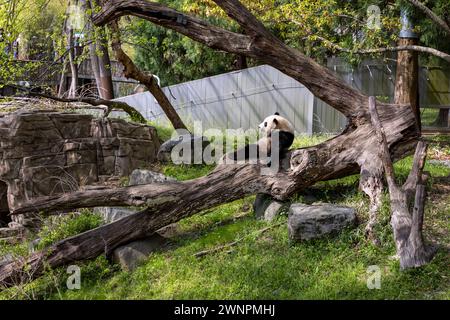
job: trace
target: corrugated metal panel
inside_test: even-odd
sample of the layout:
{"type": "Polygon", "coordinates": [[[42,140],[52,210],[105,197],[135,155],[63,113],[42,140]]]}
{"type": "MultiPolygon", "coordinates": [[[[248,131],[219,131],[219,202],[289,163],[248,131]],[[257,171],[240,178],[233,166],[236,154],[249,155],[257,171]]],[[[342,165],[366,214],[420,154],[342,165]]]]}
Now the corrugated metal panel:
{"type": "MultiPolygon", "coordinates": [[[[166,94],[187,125],[192,125],[193,121],[201,121],[204,130],[211,128],[241,128],[245,130],[256,127],[265,117],[277,111],[292,122],[297,132],[305,134],[318,133],[338,133],[345,127],[346,121],[345,117],[337,111],[313,96],[309,90],[297,81],[268,65],[255,67],[188,82],[164,88],[166,94]]],[[[365,61],[356,68],[338,59],[329,59],[328,67],[341,77],[345,82],[369,95],[374,95],[385,101],[392,101],[394,88],[395,65],[388,65],[378,61],[365,61]]],[[[430,69],[422,68],[420,72],[421,106],[448,103],[450,96],[450,78],[442,68],[430,69]]],[[[124,97],[117,99],[128,103],[138,109],[147,119],[160,123],[167,123],[168,120],[153,97],[147,92],[124,97]]]]}
{"type": "MultiPolygon", "coordinates": [[[[303,85],[270,66],[264,65],[256,67],[188,82],[168,87],[163,89],[180,116],[187,125],[192,125],[194,121],[201,121],[203,129],[216,128],[241,128],[245,130],[255,128],[267,116],[277,111],[284,116],[292,121],[298,133],[312,133],[313,95],[303,85]]],[[[138,109],[147,119],[159,123],[163,123],[168,121],[158,104],[149,93],[145,92],[116,99],[128,103],[138,109]]]]}

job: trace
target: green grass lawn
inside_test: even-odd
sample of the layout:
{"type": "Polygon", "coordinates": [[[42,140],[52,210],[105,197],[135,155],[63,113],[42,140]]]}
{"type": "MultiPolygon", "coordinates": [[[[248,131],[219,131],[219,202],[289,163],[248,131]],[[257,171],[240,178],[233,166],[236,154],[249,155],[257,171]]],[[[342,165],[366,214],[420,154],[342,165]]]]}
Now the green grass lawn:
{"type": "MultiPolygon", "coordinates": [[[[425,237],[442,245],[431,263],[423,267],[403,272],[399,271],[399,262],[394,258],[395,250],[389,221],[390,216],[386,194],[377,231],[382,243],[377,247],[364,238],[364,228],[368,210],[368,200],[358,189],[358,175],[320,183],[292,197],[292,201],[320,201],[352,206],[357,210],[360,223],[356,229],[346,230],[336,237],[301,243],[289,243],[285,215],[270,223],[256,220],[251,209],[254,197],[250,197],[224,205],[183,220],[178,223],[178,233],[167,248],[153,254],[133,272],[123,272],[104,257],[80,264],[81,268],[82,285],[80,290],[68,290],[65,285],[67,277],[64,267],[49,271],[41,278],[25,286],[8,289],[0,293],[0,299],[20,298],[31,299],[450,299],[449,244],[450,184],[449,180],[450,168],[427,164],[425,169],[433,175],[428,185],[429,195],[425,218],[425,237]],[[371,265],[378,265],[381,270],[381,289],[368,290],[366,283],[368,275],[367,268],[371,265]],[[199,258],[194,257],[195,253],[237,240],[242,239],[237,245],[225,250],[199,258]],[[261,234],[260,230],[269,226],[273,228],[261,234]]],[[[81,214],[62,222],[63,227],[56,225],[47,227],[39,234],[46,244],[98,225],[100,221],[87,212],[81,214]]],[[[178,166],[170,165],[162,168],[164,173],[183,181],[207,174],[213,166],[178,166]]],[[[405,181],[412,162],[410,157],[396,163],[395,170],[399,181],[405,181]]],[[[320,143],[326,137],[303,138],[296,139],[296,147],[320,143]]],[[[24,247],[15,246],[16,252],[23,252],[24,247]]]]}

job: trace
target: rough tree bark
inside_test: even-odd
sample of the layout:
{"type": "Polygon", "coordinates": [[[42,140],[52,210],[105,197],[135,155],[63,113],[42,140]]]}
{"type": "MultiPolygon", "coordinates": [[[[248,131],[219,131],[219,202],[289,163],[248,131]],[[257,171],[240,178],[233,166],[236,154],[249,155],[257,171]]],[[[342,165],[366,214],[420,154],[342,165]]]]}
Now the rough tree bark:
{"type": "Polygon", "coordinates": [[[95,78],[99,96],[101,99],[110,100],[114,98],[114,91],[111,68],[111,63],[108,48],[106,44],[107,41],[105,35],[99,29],[99,37],[97,36],[91,21],[92,13],[89,13],[95,5],[95,0],[92,5],[90,0],[84,0],[82,1],[87,21],[86,26],[88,37],[91,42],[89,46],[89,52],[92,70],[95,78]]]}
{"type": "Polygon", "coordinates": [[[433,247],[425,247],[422,233],[425,197],[425,183],[428,176],[422,173],[425,162],[427,148],[427,144],[423,141],[419,141],[414,157],[413,167],[407,180],[402,187],[398,187],[395,181],[394,170],[387,143],[385,129],[380,121],[376,107],[376,101],[374,97],[370,97],[369,108],[372,123],[376,133],[380,147],[380,157],[382,160],[386,178],[389,189],[391,212],[392,212],[391,223],[394,233],[394,238],[397,250],[397,254],[400,259],[400,267],[403,269],[422,266],[430,261],[434,253],[433,247]],[[408,204],[413,197],[414,205],[411,214],[408,204]]]}
{"type": "MultiPolygon", "coordinates": [[[[414,6],[428,16],[434,23],[437,26],[443,31],[444,31],[447,38],[450,37],[450,26],[447,21],[440,17],[436,14],[423,3],[417,0],[407,0],[414,6]]],[[[447,127],[449,126],[449,109],[439,109],[439,113],[434,125],[438,126],[447,127]]],[[[450,63],[450,55],[441,52],[438,56],[442,57],[450,63]]]]}
{"type": "MultiPolygon", "coordinates": [[[[14,214],[47,210],[61,210],[81,207],[130,205],[135,206],[147,206],[144,210],[115,222],[59,242],[22,260],[17,260],[0,266],[0,282],[7,286],[39,276],[46,266],[55,267],[81,260],[93,258],[127,242],[147,236],[164,226],[208,208],[256,193],[265,193],[283,201],[294,193],[318,181],[336,178],[366,170],[371,175],[373,170],[380,170],[381,164],[372,169],[370,165],[374,158],[380,159],[378,144],[371,122],[368,106],[368,97],[341,81],[330,71],[299,52],[287,46],[275,37],[237,0],[214,0],[218,5],[245,30],[245,34],[239,34],[212,25],[197,18],[180,13],[161,4],[138,0],[108,1],[94,20],[97,25],[104,25],[124,15],[135,15],[183,34],[212,48],[236,54],[243,54],[269,64],[303,83],[318,97],[348,117],[348,126],[341,134],[317,146],[293,150],[280,171],[264,176],[259,165],[245,164],[220,164],[210,175],[189,181],[77,192],[55,197],[48,197],[37,199],[19,208],[11,208],[14,214]]],[[[380,121],[385,129],[387,145],[394,160],[400,158],[413,151],[418,139],[414,116],[409,105],[394,105],[379,103],[378,108],[380,121]]]]}
{"type": "Polygon", "coordinates": [[[76,57],[76,50],[72,43],[74,43],[73,30],[69,29],[67,32],[68,41],[71,48],[69,51],[68,55],[68,59],[71,72],[71,80],[68,95],[69,98],[73,98],[76,97],[77,93],[78,85],[78,66],[75,61],[76,57]]]}
{"type": "MultiPolygon", "coordinates": [[[[397,63],[396,78],[394,94],[394,103],[399,104],[409,104],[414,112],[419,130],[421,126],[419,99],[419,74],[418,53],[414,51],[399,51],[397,57],[397,63]]],[[[417,39],[409,38],[402,38],[398,40],[398,46],[410,46],[417,45],[417,39]]]]}

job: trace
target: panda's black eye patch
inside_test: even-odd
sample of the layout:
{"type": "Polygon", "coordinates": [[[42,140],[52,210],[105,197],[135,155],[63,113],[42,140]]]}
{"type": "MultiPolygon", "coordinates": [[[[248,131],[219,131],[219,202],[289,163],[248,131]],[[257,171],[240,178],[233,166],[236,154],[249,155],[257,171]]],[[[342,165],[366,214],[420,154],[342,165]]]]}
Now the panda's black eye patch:
{"type": "Polygon", "coordinates": [[[267,127],[267,122],[266,123],[265,121],[264,126],[267,127]]]}

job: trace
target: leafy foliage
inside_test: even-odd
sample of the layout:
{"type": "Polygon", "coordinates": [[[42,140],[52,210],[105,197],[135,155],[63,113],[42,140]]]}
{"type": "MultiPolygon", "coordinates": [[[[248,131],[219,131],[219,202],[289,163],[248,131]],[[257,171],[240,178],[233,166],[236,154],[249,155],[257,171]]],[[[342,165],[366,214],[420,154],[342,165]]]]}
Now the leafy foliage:
{"type": "Polygon", "coordinates": [[[133,43],[135,50],[135,62],[139,67],[149,71],[160,77],[162,86],[174,84],[230,71],[233,69],[234,56],[226,53],[217,52],[193,41],[192,40],[173,31],[156,26],[146,21],[142,20],[133,19],[133,23],[127,27],[128,33],[132,35],[129,42],[133,43]]]}
{"type": "Polygon", "coordinates": [[[89,230],[98,227],[102,221],[100,216],[92,213],[88,210],[82,210],[80,214],[76,214],[74,217],[70,216],[59,217],[56,219],[51,219],[47,220],[38,236],[41,239],[39,243],[39,248],[43,248],[55,242],[63,239],[89,230]]]}
{"type": "Polygon", "coordinates": [[[0,87],[21,80],[31,80],[42,64],[39,60],[52,60],[57,50],[58,39],[61,39],[62,11],[64,7],[58,0],[6,0],[0,7],[0,87]],[[17,58],[23,60],[22,62],[17,62],[17,58]]]}

